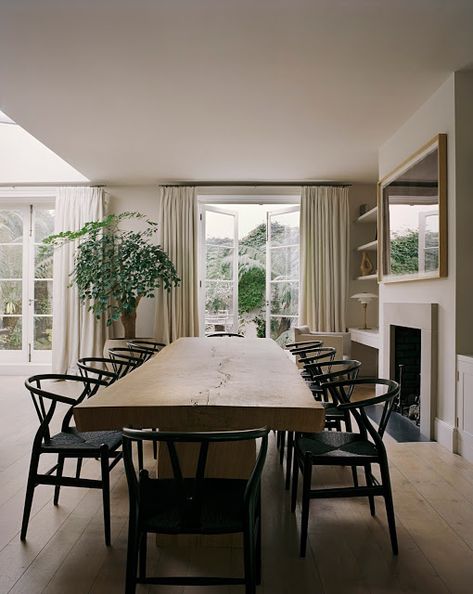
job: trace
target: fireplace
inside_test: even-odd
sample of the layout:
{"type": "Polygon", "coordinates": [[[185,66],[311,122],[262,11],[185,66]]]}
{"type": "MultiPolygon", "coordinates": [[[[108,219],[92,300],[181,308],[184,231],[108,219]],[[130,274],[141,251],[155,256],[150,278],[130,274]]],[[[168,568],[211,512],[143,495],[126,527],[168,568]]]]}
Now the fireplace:
{"type": "Polygon", "coordinates": [[[391,332],[393,332],[392,343],[394,347],[392,355],[393,375],[400,385],[400,398],[396,408],[398,412],[413,422],[418,426],[420,423],[420,400],[421,378],[421,330],[417,328],[412,328],[403,326],[391,325],[391,332]]]}
{"type": "Polygon", "coordinates": [[[382,311],[382,351],[380,361],[380,375],[400,381],[402,390],[399,411],[419,426],[421,435],[429,439],[434,439],[434,422],[436,414],[437,390],[438,306],[433,303],[384,303],[382,311]]]}

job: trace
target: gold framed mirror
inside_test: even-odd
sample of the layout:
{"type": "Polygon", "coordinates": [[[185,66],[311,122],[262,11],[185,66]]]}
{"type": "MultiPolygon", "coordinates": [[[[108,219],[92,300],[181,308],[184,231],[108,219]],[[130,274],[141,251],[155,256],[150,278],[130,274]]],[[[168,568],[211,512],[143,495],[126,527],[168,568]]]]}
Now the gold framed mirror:
{"type": "Polygon", "coordinates": [[[447,171],[446,134],[439,134],[378,183],[378,281],[393,282],[438,278],[447,276],[447,171]]]}

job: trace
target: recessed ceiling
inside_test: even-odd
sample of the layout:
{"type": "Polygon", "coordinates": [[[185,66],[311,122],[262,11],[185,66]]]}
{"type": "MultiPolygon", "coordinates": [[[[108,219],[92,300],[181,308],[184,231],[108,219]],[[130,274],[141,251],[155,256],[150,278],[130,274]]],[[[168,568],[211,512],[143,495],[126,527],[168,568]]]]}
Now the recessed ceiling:
{"type": "Polygon", "coordinates": [[[116,184],[144,184],[175,180],[333,180],[374,181],[377,176],[377,148],[416,110],[453,71],[467,67],[473,62],[473,1],[394,0],[81,0],[73,3],[62,0],[1,0],[0,37],[0,109],[93,182],[116,184]]]}

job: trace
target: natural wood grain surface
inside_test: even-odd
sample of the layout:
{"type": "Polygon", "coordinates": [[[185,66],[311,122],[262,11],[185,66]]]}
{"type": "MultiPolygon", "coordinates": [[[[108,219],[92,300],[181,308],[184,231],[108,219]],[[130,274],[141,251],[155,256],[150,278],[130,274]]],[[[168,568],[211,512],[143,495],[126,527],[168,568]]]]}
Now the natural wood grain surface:
{"type": "Polygon", "coordinates": [[[323,408],[316,402],[292,362],[278,345],[269,339],[201,338],[182,338],[171,344],[142,366],[75,409],[76,422],[80,430],[118,429],[125,426],[144,427],[156,426],[161,429],[182,430],[207,430],[251,428],[265,425],[273,429],[307,431],[317,431],[323,427],[323,408]]]}

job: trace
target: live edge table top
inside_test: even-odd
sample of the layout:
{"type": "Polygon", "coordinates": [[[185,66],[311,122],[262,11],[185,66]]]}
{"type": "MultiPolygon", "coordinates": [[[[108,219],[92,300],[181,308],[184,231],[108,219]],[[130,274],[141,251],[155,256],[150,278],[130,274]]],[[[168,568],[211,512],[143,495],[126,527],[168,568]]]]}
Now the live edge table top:
{"type": "Polygon", "coordinates": [[[230,430],[268,426],[271,430],[318,431],[323,430],[324,408],[314,399],[295,365],[278,345],[270,339],[216,338],[182,338],[172,343],[140,367],[75,408],[74,414],[78,430],[86,431],[120,429],[124,427],[157,427],[163,430],[197,431],[202,430],[230,430]]]}

